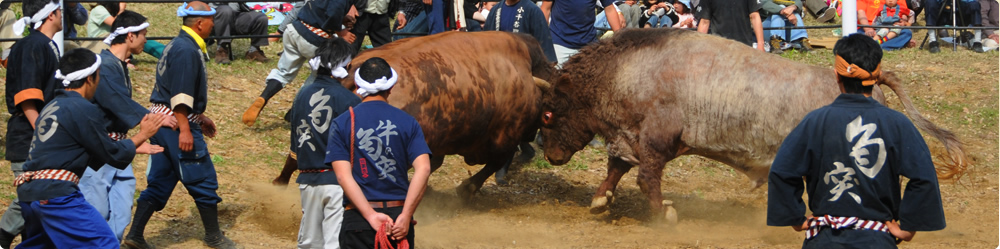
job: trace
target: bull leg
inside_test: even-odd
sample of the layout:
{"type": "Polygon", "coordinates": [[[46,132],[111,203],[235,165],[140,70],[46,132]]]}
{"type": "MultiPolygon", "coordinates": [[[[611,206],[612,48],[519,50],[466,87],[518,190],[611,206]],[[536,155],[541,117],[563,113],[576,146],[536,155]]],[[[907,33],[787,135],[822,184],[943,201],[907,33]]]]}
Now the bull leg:
{"type": "Polygon", "coordinates": [[[673,210],[671,201],[664,201],[661,191],[661,178],[666,162],[655,160],[651,162],[642,164],[640,167],[637,181],[641,191],[646,195],[650,206],[650,212],[654,221],[660,221],[664,219],[667,213],[671,213],[669,222],[676,222],[676,211],[673,210]]]}
{"type": "Polygon", "coordinates": [[[482,169],[470,178],[465,180],[458,186],[457,191],[460,197],[467,200],[471,199],[472,195],[479,191],[486,179],[487,179],[505,165],[510,162],[513,156],[514,152],[510,152],[490,160],[482,169]]]}
{"type": "Polygon", "coordinates": [[[430,160],[431,166],[431,172],[433,173],[443,165],[444,157],[443,155],[440,156],[436,155],[434,156],[432,156],[430,160]]]}
{"type": "Polygon", "coordinates": [[[624,174],[626,174],[633,166],[630,164],[617,157],[609,157],[607,177],[598,188],[592,199],[590,210],[591,214],[598,214],[607,211],[609,206],[613,200],[613,193],[624,174]]]}
{"type": "Polygon", "coordinates": [[[279,186],[287,186],[289,182],[292,175],[297,168],[297,160],[293,159],[291,155],[286,156],[286,161],[279,175],[272,181],[272,185],[279,186]]]}
{"type": "Polygon", "coordinates": [[[507,185],[508,183],[504,179],[510,167],[515,163],[519,165],[529,162],[533,159],[535,155],[535,151],[533,147],[527,142],[522,142],[519,146],[520,152],[516,159],[510,160],[506,163],[496,172],[494,176],[497,184],[500,185],[507,185]]]}

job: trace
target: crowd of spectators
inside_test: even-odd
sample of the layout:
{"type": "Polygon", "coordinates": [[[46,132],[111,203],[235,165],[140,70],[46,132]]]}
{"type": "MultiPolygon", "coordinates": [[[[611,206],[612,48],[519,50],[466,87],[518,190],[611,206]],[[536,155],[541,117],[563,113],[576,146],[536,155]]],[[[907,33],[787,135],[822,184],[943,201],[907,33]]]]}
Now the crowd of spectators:
{"type": "MultiPolygon", "coordinates": [[[[397,39],[458,29],[473,31],[484,30],[488,23],[492,29],[516,32],[529,30],[544,43],[552,43],[558,60],[562,61],[606,32],[626,28],[684,28],[717,35],[738,41],[760,50],[778,53],[790,49],[809,50],[811,46],[806,29],[781,29],[787,26],[804,27],[803,14],[808,13],[818,22],[837,22],[843,11],[840,1],[831,0],[570,0],[529,2],[540,10],[541,16],[524,25],[539,24],[538,20],[546,21],[549,37],[542,37],[538,26],[514,29],[513,23],[520,25],[526,14],[516,16],[509,12],[487,21],[490,12],[516,5],[524,7],[519,1],[493,0],[370,0],[363,6],[353,6],[351,13],[357,21],[351,31],[357,38],[353,45],[360,50],[364,35],[368,35],[374,48],[397,39]],[[454,20],[455,4],[465,11],[465,27],[454,20]],[[515,21],[504,18],[520,18],[515,21]]],[[[893,28],[859,28],[858,32],[873,37],[886,51],[918,46],[909,27],[921,18],[926,26],[950,26],[997,27],[997,0],[956,0],[957,6],[951,9],[951,0],[857,0],[858,25],[897,26],[893,28]]],[[[77,37],[76,25],[84,26],[80,36],[95,37],[106,36],[116,15],[126,8],[125,2],[100,2],[96,4],[66,3],[64,31],[66,37],[77,37]]],[[[213,36],[262,35],[267,33],[266,15],[250,9],[243,3],[217,2],[212,4],[218,10],[213,36]]],[[[969,30],[962,37],[946,39],[965,45],[977,53],[998,49],[997,29],[969,30]]],[[[253,38],[246,54],[246,59],[263,62],[269,60],[259,48],[268,44],[268,39],[253,38]]],[[[218,43],[215,62],[227,65],[233,58],[230,45],[231,39],[221,39],[218,43]]],[[[0,30],[10,30],[17,19],[7,2],[0,5],[0,30]]],[[[949,34],[943,30],[932,30],[926,35],[927,48],[932,54],[940,51],[941,37],[949,34]]],[[[96,52],[108,47],[100,41],[66,42],[66,49],[84,47],[96,52]]],[[[150,40],[144,51],[158,58],[164,44],[150,40]]],[[[277,31],[282,34],[287,24],[295,20],[295,14],[305,2],[295,2],[295,8],[277,31]]],[[[13,42],[0,42],[0,65],[4,62],[6,51],[13,42]]],[[[18,38],[17,32],[1,32],[3,38],[18,38]]]]}

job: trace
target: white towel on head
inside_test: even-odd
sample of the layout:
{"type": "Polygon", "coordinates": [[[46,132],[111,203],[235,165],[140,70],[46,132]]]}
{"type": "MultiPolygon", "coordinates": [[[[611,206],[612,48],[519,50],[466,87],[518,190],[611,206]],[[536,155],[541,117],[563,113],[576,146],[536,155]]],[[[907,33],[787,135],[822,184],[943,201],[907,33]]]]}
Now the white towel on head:
{"type": "Polygon", "coordinates": [[[118,27],[115,31],[108,35],[108,36],[103,42],[106,44],[111,45],[111,43],[117,36],[126,34],[134,32],[138,32],[145,29],[149,27],[149,22],[145,22],[140,25],[129,27],[118,27]]]}
{"type": "Polygon", "coordinates": [[[35,14],[31,17],[24,17],[16,21],[12,26],[14,34],[23,35],[23,32],[26,26],[30,24],[34,24],[32,29],[38,29],[42,24],[45,19],[54,11],[60,8],[60,4],[50,2],[35,14]]]}
{"type": "Polygon", "coordinates": [[[89,76],[95,73],[101,64],[101,57],[95,54],[96,60],[92,65],[86,68],[75,71],[65,75],[62,74],[61,70],[57,70],[55,74],[55,79],[60,79],[64,87],[68,87],[73,81],[84,79],[89,76]]]}
{"type": "Polygon", "coordinates": [[[397,81],[398,77],[397,73],[394,69],[390,68],[391,73],[391,77],[389,78],[384,77],[377,79],[373,82],[368,82],[363,79],[360,75],[360,67],[355,73],[355,83],[358,88],[356,92],[358,94],[362,97],[365,97],[372,94],[387,90],[392,88],[397,81]]]}
{"type": "MultiPolygon", "coordinates": [[[[341,62],[337,65],[333,67],[332,63],[327,63],[324,67],[331,69],[331,76],[336,77],[334,78],[341,79],[346,78],[349,74],[345,67],[349,64],[352,59],[351,57],[347,57],[341,62]]],[[[320,57],[316,56],[308,61],[310,67],[314,70],[318,70],[322,66],[320,57]]]]}

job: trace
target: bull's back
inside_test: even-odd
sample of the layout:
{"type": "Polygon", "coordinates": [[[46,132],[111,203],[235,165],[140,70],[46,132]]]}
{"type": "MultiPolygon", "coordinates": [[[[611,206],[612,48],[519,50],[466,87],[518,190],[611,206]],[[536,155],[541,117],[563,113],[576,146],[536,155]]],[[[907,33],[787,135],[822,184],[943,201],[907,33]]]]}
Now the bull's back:
{"type": "Polygon", "coordinates": [[[352,74],[344,84],[353,87],[353,74],[359,64],[372,57],[382,57],[396,70],[400,77],[389,98],[389,103],[414,116],[422,126],[429,145],[434,153],[439,155],[460,154],[475,162],[485,160],[481,154],[500,149],[513,149],[525,130],[531,129],[538,114],[538,102],[542,93],[533,84],[531,73],[531,62],[527,46],[513,35],[500,32],[448,32],[436,35],[401,40],[375,49],[366,50],[351,62],[352,74]]]}

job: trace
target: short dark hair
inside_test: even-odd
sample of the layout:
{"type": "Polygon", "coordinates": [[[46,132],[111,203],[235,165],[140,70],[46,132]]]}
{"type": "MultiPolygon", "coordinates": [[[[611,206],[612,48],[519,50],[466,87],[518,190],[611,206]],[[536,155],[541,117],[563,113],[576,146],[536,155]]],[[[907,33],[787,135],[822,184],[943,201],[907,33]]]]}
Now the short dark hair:
{"type": "MultiPolygon", "coordinates": [[[[387,62],[383,59],[379,57],[372,57],[364,62],[360,67],[358,74],[360,74],[361,78],[366,81],[370,82],[374,82],[375,80],[383,78],[383,77],[388,78],[392,77],[392,72],[391,68],[387,62]]],[[[381,95],[389,90],[385,90],[371,95],[381,95]]]]}
{"type": "MultiPolygon", "coordinates": [[[[96,55],[88,49],[82,48],[79,48],[68,51],[60,60],[59,67],[60,72],[65,75],[92,66],[96,61],[96,55]]],[[[82,87],[88,78],[92,77],[97,74],[96,70],[95,73],[83,79],[72,81],[69,85],[64,87],[69,89],[82,87]]]]}
{"type": "MultiPolygon", "coordinates": [[[[24,17],[33,17],[38,12],[44,8],[44,6],[50,3],[54,3],[58,4],[57,0],[24,0],[22,4],[22,13],[24,17]]],[[[33,29],[30,26],[29,29],[33,29]]]]}
{"type": "MultiPolygon", "coordinates": [[[[128,10],[126,10],[119,15],[115,19],[111,26],[112,32],[118,28],[125,28],[129,27],[138,26],[147,21],[147,18],[138,13],[128,10]]],[[[112,40],[111,45],[124,43],[126,39],[127,35],[119,35],[112,40]]],[[[133,34],[138,34],[138,32],[130,32],[133,34]]]]}
{"type": "Polygon", "coordinates": [[[118,13],[121,11],[120,6],[120,2],[114,1],[116,2],[98,2],[98,5],[103,6],[109,13],[112,17],[117,17],[118,13]]]}
{"type": "MultiPolygon", "coordinates": [[[[326,39],[317,50],[316,54],[320,59],[322,65],[332,64],[335,66],[345,60],[354,56],[357,50],[343,39],[338,37],[333,39],[326,39]]],[[[320,67],[317,71],[317,75],[330,75],[333,68],[320,67]]]]}
{"type": "MultiPolygon", "coordinates": [[[[872,72],[877,68],[881,62],[883,55],[880,45],[872,38],[860,33],[856,33],[840,39],[835,45],[833,50],[834,54],[843,58],[846,62],[857,65],[863,69],[872,72]]],[[[875,85],[869,86],[863,86],[862,80],[848,77],[838,76],[843,84],[846,93],[871,93],[875,85]]]]}

